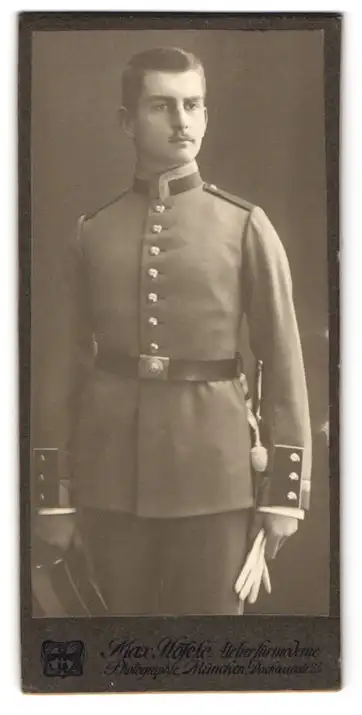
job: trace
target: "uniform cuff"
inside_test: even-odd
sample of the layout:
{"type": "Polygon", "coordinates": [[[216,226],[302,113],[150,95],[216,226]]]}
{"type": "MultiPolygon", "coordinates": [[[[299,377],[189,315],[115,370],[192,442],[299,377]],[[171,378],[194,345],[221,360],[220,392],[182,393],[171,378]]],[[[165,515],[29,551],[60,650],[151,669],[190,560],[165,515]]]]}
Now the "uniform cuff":
{"type": "Polygon", "coordinates": [[[32,497],[33,503],[36,509],[41,509],[43,513],[49,513],[55,510],[73,510],[74,505],[70,503],[70,480],[62,478],[64,474],[64,456],[61,449],[48,447],[46,448],[33,448],[32,491],[32,497]]]}
{"type": "Polygon", "coordinates": [[[278,505],[278,507],[294,508],[302,510],[308,510],[310,502],[310,479],[302,479],[303,469],[304,448],[295,446],[285,445],[274,445],[274,448],[271,452],[271,462],[266,473],[262,476],[257,501],[257,506],[264,507],[271,505],[278,505]]]}

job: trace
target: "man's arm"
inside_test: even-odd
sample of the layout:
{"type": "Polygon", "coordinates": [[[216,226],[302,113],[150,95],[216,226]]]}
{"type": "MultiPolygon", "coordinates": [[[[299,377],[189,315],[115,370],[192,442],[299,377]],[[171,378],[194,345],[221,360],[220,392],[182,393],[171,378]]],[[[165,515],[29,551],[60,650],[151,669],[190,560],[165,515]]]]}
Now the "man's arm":
{"type": "Polygon", "coordinates": [[[66,514],[72,514],[72,482],[73,478],[70,457],[78,411],[79,400],[94,353],[90,305],[82,246],[82,228],[84,217],[78,220],[78,229],[70,242],[66,247],[64,265],[59,286],[59,303],[56,320],[56,329],[53,342],[42,371],[41,381],[35,398],[38,403],[37,441],[33,445],[33,502],[35,509],[35,530],[41,537],[42,533],[45,540],[60,543],[62,539],[61,523],[66,521],[66,514]],[[60,507],[57,513],[54,507],[60,507]],[[53,523],[55,531],[51,533],[53,523]]]}
{"type": "Polygon", "coordinates": [[[304,510],[309,508],[311,465],[311,438],[307,392],[302,354],[292,294],[292,285],[289,266],[282,244],[268,218],[260,208],[253,208],[244,237],[243,252],[243,289],[252,351],[257,359],[263,361],[262,439],[268,451],[268,467],[264,474],[258,475],[257,508],[260,512],[267,512],[266,522],[270,530],[275,523],[279,534],[284,521],[286,536],[295,531],[297,527],[296,519],[304,517],[304,510]]]}

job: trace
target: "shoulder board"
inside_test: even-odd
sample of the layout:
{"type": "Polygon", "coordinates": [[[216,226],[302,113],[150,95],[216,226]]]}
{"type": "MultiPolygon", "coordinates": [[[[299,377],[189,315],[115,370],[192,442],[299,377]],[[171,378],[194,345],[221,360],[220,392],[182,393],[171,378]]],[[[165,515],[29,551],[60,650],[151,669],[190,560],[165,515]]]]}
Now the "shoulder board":
{"type": "Polygon", "coordinates": [[[100,212],[114,204],[125,196],[130,190],[130,188],[129,188],[125,190],[121,193],[121,194],[112,199],[111,200],[94,211],[90,213],[85,214],[80,218],[83,218],[83,222],[85,220],[91,219],[98,215],[100,212]]]}
{"type": "Polygon", "coordinates": [[[203,183],[203,189],[208,192],[242,208],[248,211],[250,211],[255,207],[250,203],[232,194],[222,190],[217,187],[213,184],[203,183]]]}

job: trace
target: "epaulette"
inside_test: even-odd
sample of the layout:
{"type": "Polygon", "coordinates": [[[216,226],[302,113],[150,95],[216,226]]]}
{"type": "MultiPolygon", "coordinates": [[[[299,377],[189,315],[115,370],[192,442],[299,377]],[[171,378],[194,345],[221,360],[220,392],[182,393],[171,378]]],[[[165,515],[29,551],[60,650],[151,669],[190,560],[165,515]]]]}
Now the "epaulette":
{"type": "Polygon", "coordinates": [[[203,183],[203,189],[208,192],[219,197],[248,211],[250,211],[255,207],[250,203],[245,200],[238,197],[232,194],[222,190],[213,184],[203,183]]]}
{"type": "Polygon", "coordinates": [[[129,188],[125,190],[120,194],[109,201],[105,204],[95,210],[95,211],[85,214],[82,215],[83,220],[88,220],[93,218],[102,211],[109,207],[113,204],[115,203],[125,196],[131,189],[129,188]]]}

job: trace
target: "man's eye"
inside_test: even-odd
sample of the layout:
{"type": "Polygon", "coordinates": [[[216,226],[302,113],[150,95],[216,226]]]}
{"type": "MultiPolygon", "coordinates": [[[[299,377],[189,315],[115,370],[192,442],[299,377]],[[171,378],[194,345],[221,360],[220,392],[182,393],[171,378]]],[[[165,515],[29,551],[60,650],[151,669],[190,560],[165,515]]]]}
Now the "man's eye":
{"type": "Polygon", "coordinates": [[[185,108],[188,110],[194,110],[198,108],[200,106],[198,101],[196,100],[192,100],[194,101],[190,101],[185,104],[185,108]]]}
{"type": "Polygon", "coordinates": [[[164,103],[160,103],[153,105],[153,110],[158,111],[163,111],[168,109],[168,106],[166,102],[162,102],[164,103]]]}

